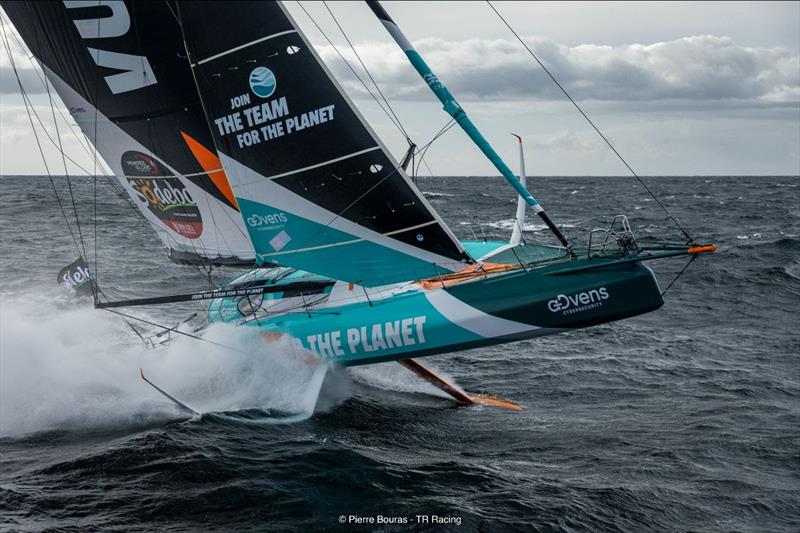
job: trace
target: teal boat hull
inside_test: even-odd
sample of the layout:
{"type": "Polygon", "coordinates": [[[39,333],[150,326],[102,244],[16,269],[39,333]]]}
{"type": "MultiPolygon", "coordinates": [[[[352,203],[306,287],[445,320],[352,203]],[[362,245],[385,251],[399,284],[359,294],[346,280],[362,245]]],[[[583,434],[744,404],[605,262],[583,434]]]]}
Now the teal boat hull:
{"type": "Polygon", "coordinates": [[[232,322],[255,330],[268,342],[279,339],[288,340],[293,348],[313,353],[320,358],[338,365],[349,366],[420,357],[531,338],[587,327],[635,316],[655,310],[663,305],[660,288],[652,271],[640,262],[613,256],[602,258],[566,258],[558,248],[528,246],[491,258],[493,264],[529,260],[531,253],[539,257],[539,262],[523,268],[521,262],[511,270],[481,275],[455,283],[442,278],[440,284],[436,279],[368,289],[336,282],[298,271],[280,274],[278,284],[299,280],[318,280],[322,288],[312,293],[272,293],[257,302],[249,302],[242,313],[242,299],[223,298],[212,301],[208,311],[210,322],[232,322]]]}

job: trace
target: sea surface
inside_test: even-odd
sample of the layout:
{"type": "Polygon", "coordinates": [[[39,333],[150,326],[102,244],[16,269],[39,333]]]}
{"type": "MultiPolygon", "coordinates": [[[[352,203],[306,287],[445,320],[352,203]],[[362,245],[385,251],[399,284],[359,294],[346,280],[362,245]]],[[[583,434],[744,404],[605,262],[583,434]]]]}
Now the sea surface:
{"type": "MultiPolygon", "coordinates": [[[[470,391],[496,394],[524,405],[524,412],[455,405],[396,363],[319,373],[290,366],[277,348],[272,352],[237,352],[190,338],[179,338],[163,350],[146,350],[122,317],[92,308],[91,303],[56,285],[56,273],[78,256],[47,177],[0,177],[0,530],[5,531],[596,531],[800,531],[800,177],[653,177],[644,179],[697,241],[718,243],[719,253],[697,259],[667,292],[664,308],[641,317],[555,336],[427,358],[426,362],[470,391]],[[190,419],[139,378],[140,366],[155,383],[203,413],[190,419]]],[[[108,297],[136,297],[202,289],[237,274],[232,268],[208,272],[171,263],[149,228],[105,183],[74,177],[71,183],[88,259],[108,297]]],[[[614,214],[626,213],[640,242],[681,241],[680,233],[634,179],[618,177],[535,177],[530,185],[543,205],[575,242],[585,242],[587,230],[607,225],[614,214]]],[[[420,187],[460,238],[508,238],[515,201],[507,184],[495,177],[420,178],[420,187]]],[[[127,310],[138,319],[171,325],[201,304],[127,310]]],[[[664,289],[686,262],[679,258],[652,264],[664,289]]],[[[206,333],[207,339],[227,345],[247,344],[237,329],[220,327],[206,333]]],[[[554,243],[538,220],[531,220],[524,235],[529,242],[554,243]]],[[[73,205],[64,178],[54,180],[75,232],[73,205]]],[[[156,329],[137,320],[129,320],[141,332],[156,329]]]]}

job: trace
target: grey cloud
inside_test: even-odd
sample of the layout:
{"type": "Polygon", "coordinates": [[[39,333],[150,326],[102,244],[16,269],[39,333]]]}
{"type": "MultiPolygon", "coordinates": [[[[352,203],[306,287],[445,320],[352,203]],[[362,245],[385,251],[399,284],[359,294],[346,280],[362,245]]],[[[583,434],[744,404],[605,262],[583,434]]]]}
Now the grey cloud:
{"type": "MultiPolygon", "coordinates": [[[[32,62],[16,41],[9,41],[11,44],[11,53],[21,81],[26,93],[31,94],[45,93],[45,88],[40,77],[41,73],[35,70],[32,62]]],[[[8,50],[4,42],[0,48],[0,94],[19,94],[19,84],[17,80],[8,55],[8,50]]]]}
{"type": "MultiPolygon", "coordinates": [[[[629,101],[715,101],[736,100],[753,105],[799,105],[800,101],[800,57],[797,52],[782,48],[751,48],[738,45],[731,38],[708,35],[691,37],[645,45],[604,46],[590,44],[568,47],[543,38],[525,38],[528,44],[576,99],[616,102],[629,101]]],[[[414,43],[440,78],[462,99],[498,100],[535,98],[548,100],[562,98],[559,91],[517,41],[473,39],[462,41],[447,41],[439,39],[424,39],[414,43]]],[[[384,91],[393,97],[412,100],[428,98],[427,89],[393,43],[362,43],[356,47],[384,91]]],[[[319,52],[350,88],[365,97],[365,92],[330,46],[322,46],[319,52]]],[[[340,48],[353,66],[358,65],[351,50],[340,48]]]]}
{"type": "MultiPolygon", "coordinates": [[[[37,77],[36,72],[31,68],[18,70],[22,84],[27,94],[41,94],[46,92],[42,81],[37,77]]],[[[0,94],[20,94],[19,85],[11,66],[2,65],[0,68],[0,94]]]]}

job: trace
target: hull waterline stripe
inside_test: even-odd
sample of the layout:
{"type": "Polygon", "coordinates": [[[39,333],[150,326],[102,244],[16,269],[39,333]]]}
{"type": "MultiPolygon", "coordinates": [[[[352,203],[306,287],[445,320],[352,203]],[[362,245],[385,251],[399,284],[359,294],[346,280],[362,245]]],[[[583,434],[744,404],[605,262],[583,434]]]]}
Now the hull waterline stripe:
{"type": "Polygon", "coordinates": [[[191,65],[193,68],[197,66],[216,59],[259,43],[264,41],[284,35],[295,33],[298,31],[294,30],[288,30],[263,37],[219,53],[199,61],[191,65]]]}
{"type": "Polygon", "coordinates": [[[447,319],[454,324],[486,339],[514,335],[527,334],[540,328],[536,326],[505,319],[486,313],[460,300],[443,289],[425,293],[428,302],[447,319]]]}
{"type": "MultiPolygon", "coordinates": [[[[298,253],[353,244],[364,241],[375,242],[364,238],[351,240],[305,248],[264,254],[258,254],[260,258],[270,257],[280,255],[298,253]]],[[[390,236],[432,225],[437,223],[436,219],[431,221],[413,226],[407,227],[380,234],[384,236],[390,236]]]]}
{"type": "MultiPolygon", "coordinates": [[[[341,161],[380,149],[379,145],[370,148],[356,152],[309,166],[296,169],[279,174],[265,177],[268,180],[272,180],[320,167],[333,163],[341,161]]],[[[261,179],[252,181],[240,183],[243,186],[261,182],[261,179]]]]}

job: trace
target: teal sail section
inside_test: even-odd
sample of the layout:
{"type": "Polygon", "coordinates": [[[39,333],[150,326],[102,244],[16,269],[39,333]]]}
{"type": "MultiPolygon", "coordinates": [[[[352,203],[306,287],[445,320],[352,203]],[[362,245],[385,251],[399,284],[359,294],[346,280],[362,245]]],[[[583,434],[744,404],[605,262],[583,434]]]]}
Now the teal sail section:
{"type": "Polygon", "coordinates": [[[233,3],[212,1],[194,2],[178,2],[178,14],[198,91],[219,157],[238,204],[259,262],[272,262],[371,287],[463,270],[472,260],[450,230],[368,126],[279,2],[233,3]],[[220,31],[220,23],[236,31],[220,31]]]}
{"type": "Polygon", "coordinates": [[[309,272],[321,273],[333,279],[349,281],[367,286],[384,285],[400,281],[430,277],[432,265],[434,275],[452,272],[456,266],[453,262],[436,265],[425,263],[410,255],[355,234],[330,227],[259,202],[255,202],[239,197],[238,202],[242,212],[248,213],[252,223],[256,218],[263,220],[276,216],[280,216],[280,223],[251,226],[250,234],[255,249],[268,251],[257,254],[259,263],[271,263],[284,264],[309,272]]]}

